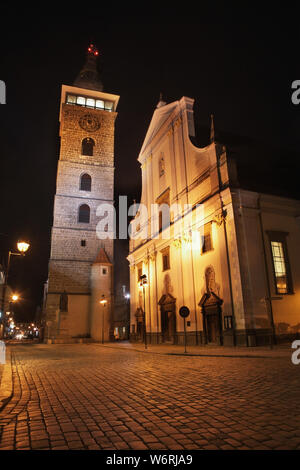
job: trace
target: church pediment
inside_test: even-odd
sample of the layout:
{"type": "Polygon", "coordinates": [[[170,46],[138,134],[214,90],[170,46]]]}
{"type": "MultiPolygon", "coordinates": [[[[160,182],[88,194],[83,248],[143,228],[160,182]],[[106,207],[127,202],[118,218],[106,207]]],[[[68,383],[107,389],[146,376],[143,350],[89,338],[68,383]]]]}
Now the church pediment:
{"type": "Polygon", "coordinates": [[[176,302],[176,300],[171,294],[167,293],[168,294],[164,294],[160,299],[158,303],[160,305],[164,305],[171,304],[176,302]]]}
{"type": "Polygon", "coordinates": [[[143,318],[143,311],[140,307],[138,308],[137,309],[135,313],[135,317],[138,318],[136,319],[143,318]]]}
{"type": "Polygon", "coordinates": [[[208,292],[203,295],[198,305],[201,307],[206,307],[218,305],[222,305],[224,301],[213,292],[208,292]]]}
{"type": "Polygon", "coordinates": [[[141,150],[140,154],[141,156],[149,144],[150,144],[157,133],[162,127],[164,123],[168,118],[178,104],[177,101],[161,107],[156,109],[154,113],[150,124],[141,150]]]}

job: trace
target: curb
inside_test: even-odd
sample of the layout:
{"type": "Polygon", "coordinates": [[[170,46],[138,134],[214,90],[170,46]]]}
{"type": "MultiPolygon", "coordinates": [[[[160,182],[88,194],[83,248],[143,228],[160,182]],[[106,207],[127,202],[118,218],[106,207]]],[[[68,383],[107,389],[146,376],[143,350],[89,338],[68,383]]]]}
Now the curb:
{"type": "Polygon", "coordinates": [[[8,347],[7,349],[6,347],[6,363],[5,363],[1,381],[0,388],[0,410],[2,409],[12,396],[13,390],[12,373],[11,352],[8,347]]]}
{"type": "Polygon", "coordinates": [[[188,357],[186,356],[209,357],[220,357],[239,358],[243,358],[266,359],[281,359],[289,356],[288,354],[284,355],[271,355],[247,354],[213,353],[196,353],[190,352],[192,353],[186,352],[188,353],[180,352],[170,352],[154,351],[150,349],[145,350],[136,348],[128,348],[120,346],[114,345],[110,345],[95,343],[93,344],[98,344],[103,347],[123,350],[130,351],[134,351],[144,353],[148,353],[161,355],[176,356],[181,356],[188,357]]]}

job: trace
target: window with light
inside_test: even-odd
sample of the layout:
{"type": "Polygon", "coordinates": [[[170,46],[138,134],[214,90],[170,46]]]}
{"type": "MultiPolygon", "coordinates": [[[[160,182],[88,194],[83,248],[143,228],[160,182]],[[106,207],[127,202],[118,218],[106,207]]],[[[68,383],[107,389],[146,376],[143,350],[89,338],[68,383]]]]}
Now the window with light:
{"type": "Polygon", "coordinates": [[[275,277],[275,281],[277,293],[285,294],[288,293],[288,280],[287,273],[286,260],[284,252],[283,242],[277,241],[271,241],[272,254],[275,277]]]}
{"type": "Polygon", "coordinates": [[[81,106],[94,109],[104,110],[110,112],[114,111],[113,110],[113,102],[84,96],[81,95],[67,94],[66,100],[66,104],[81,106]]]}

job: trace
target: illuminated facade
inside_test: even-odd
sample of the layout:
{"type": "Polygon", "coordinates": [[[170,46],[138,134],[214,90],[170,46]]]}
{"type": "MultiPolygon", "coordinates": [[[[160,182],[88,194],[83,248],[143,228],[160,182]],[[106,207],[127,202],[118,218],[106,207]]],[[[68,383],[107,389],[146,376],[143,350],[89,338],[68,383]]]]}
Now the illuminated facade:
{"type": "Polygon", "coordinates": [[[60,154],[58,164],[49,267],[49,276],[45,301],[46,320],[45,331],[45,340],[51,342],[74,341],[78,339],[89,338],[99,341],[110,339],[113,330],[112,319],[113,297],[113,239],[99,237],[96,231],[100,219],[98,209],[101,204],[113,204],[114,178],[114,127],[119,96],[103,92],[103,88],[97,72],[97,49],[92,45],[88,48],[86,63],[72,86],[62,85],[60,109],[60,154]],[[105,298],[105,303],[99,303],[105,298]]]}
{"type": "Polygon", "coordinates": [[[183,344],[184,319],[178,314],[180,306],[187,306],[190,311],[187,321],[188,344],[246,345],[251,346],[267,344],[278,337],[294,337],[300,330],[300,265],[296,261],[299,257],[300,235],[300,202],[294,200],[241,189],[238,183],[236,165],[227,153],[226,147],[215,141],[212,124],[210,144],[202,149],[193,144],[195,136],[193,109],[193,99],[183,97],[178,101],[168,104],[160,101],[154,113],[138,158],[142,172],[142,188],[141,205],[130,226],[135,237],[131,239],[129,257],[131,306],[130,335],[131,341],[143,341],[146,328],[147,341],[154,344],[165,342],[183,344]],[[153,213],[152,204],[180,207],[182,217],[170,209],[170,228],[164,222],[163,209],[153,213]],[[142,290],[139,283],[142,275],[147,277],[147,283],[142,290]],[[142,217],[143,207],[148,213],[142,217]]]}

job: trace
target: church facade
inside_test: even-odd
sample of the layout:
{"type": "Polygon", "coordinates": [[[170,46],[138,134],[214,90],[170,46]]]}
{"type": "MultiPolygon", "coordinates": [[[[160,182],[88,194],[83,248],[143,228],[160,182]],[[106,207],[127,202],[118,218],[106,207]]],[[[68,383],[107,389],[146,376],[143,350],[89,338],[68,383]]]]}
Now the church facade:
{"type": "Polygon", "coordinates": [[[148,343],[165,343],[184,344],[184,319],[178,314],[181,306],[189,307],[189,315],[186,319],[186,331],[188,344],[206,344],[256,346],[295,337],[300,331],[300,266],[298,262],[300,241],[300,201],[243,189],[239,185],[236,165],[228,155],[224,145],[215,141],[213,125],[209,145],[200,149],[194,143],[195,134],[193,110],[194,99],[184,97],[170,104],[160,101],[154,113],[138,158],[141,165],[142,179],[141,203],[131,225],[132,235],[129,254],[131,307],[130,328],[130,341],[145,341],[145,334],[148,343]],[[164,210],[166,206],[169,219],[169,224],[164,222],[164,210]]]}
{"type": "Polygon", "coordinates": [[[90,338],[97,341],[107,341],[111,338],[113,329],[112,315],[113,309],[113,239],[107,233],[99,232],[98,224],[103,214],[100,208],[113,203],[114,183],[114,129],[119,96],[104,92],[97,70],[98,50],[91,44],[87,52],[86,63],[72,86],[62,85],[59,120],[60,124],[60,152],[58,164],[49,267],[49,275],[45,300],[45,339],[49,342],[59,342],[75,340],[81,338],[90,338]]]}

